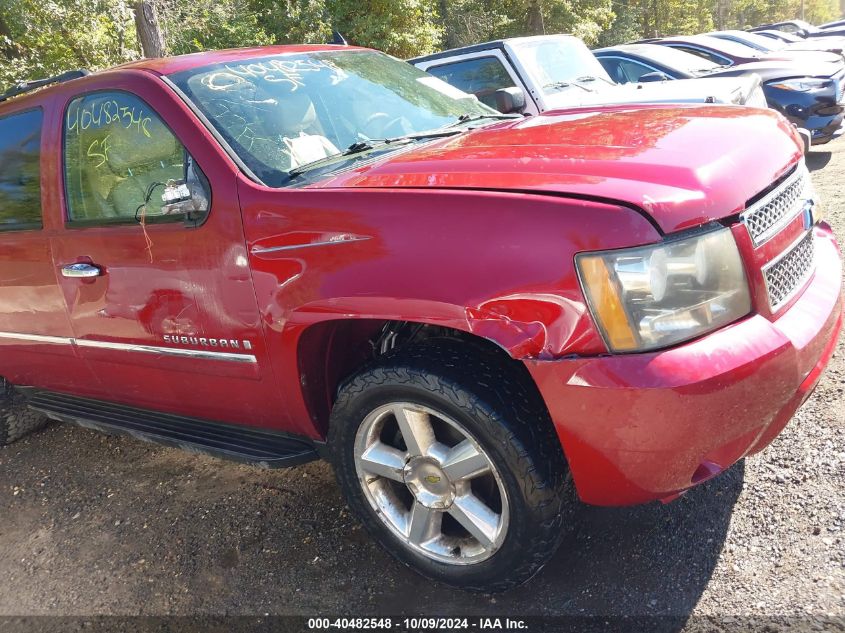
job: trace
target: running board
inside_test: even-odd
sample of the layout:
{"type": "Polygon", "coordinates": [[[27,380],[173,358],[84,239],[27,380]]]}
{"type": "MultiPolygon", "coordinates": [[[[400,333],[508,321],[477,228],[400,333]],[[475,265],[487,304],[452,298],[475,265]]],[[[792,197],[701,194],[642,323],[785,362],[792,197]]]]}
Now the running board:
{"type": "Polygon", "coordinates": [[[30,395],[27,405],[51,418],[108,433],[129,435],[139,439],[267,468],[287,467],[318,459],[314,444],[306,438],[301,438],[275,431],[210,421],[51,392],[38,391],[30,395]]]}

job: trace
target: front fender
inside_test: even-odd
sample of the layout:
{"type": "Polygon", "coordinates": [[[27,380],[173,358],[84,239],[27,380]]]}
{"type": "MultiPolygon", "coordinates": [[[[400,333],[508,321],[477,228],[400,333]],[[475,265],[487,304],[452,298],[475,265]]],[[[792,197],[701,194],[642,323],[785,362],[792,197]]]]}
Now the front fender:
{"type": "Polygon", "coordinates": [[[650,222],[632,209],[603,202],[545,195],[506,192],[427,189],[273,190],[242,180],[240,190],[245,234],[254,288],[277,381],[293,416],[300,419],[308,412],[302,401],[297,357],[300,337],[308,327],[338,319],[407,321],[445,326],[488,339],[517,359],[552,358],[570,354],[592,355],[606,351],[587,310],[575,270],[575,252],[647,244],[661,238],[650,222]]]}

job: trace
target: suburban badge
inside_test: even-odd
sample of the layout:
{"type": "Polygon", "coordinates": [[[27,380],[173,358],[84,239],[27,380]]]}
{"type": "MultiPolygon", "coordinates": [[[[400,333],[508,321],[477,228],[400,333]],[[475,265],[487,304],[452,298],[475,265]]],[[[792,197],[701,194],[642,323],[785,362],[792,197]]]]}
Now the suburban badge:
{"type": "Polygon", "coordinates": [[[164,342],[179,345],[191,345],[195,346],[217,348],[240,349],[249,350],[253,349],[252,343],[248,340],[243,340],[219,338],[213,338],[189,336],[165,335],[163,337],[164,342]]]}

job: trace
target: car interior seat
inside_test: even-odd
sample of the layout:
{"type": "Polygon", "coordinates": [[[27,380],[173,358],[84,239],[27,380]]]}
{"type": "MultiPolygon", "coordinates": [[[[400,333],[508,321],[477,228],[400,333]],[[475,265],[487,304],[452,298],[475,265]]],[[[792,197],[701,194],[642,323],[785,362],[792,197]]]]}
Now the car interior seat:
{"type": "Polygon", "coordinates": [[[112,172],[120,178],[108,195],[108,202],[113,206],[116,217],[133,217],[141,205],[145,204],[150,187],[157,183],[161,185],[152,191],[147,211],[150,216],[160,213],[162,188],[169,180],[183,180],[184,174],[185,150],[170,131],[159,120],[148,120],[146,127],[149,136],[138,126],[125,127],[121,125],[114,126],[111,138],[111,147],[107,161],[112,172]]]}

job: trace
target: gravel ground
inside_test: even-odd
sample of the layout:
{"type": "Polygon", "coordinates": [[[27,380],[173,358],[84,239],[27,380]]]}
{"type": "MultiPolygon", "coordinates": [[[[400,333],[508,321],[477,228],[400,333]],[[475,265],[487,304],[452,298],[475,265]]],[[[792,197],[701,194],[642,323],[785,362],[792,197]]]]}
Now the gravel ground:
{"type": "MultiPolygon", "coordinates": [[[[814,395],[770,448],[669,505],[654,504],[630,509],[577,508],[576,526],[552,562],[528,585],[498,596],[467,595],[423,579],[398,564],[373,544],[345,507],[330,469],[324,462],[281,471],[264,471],[58,424],[0,451],[0,615],[336,614],[539,615],[681,615],[678,628],[695,628],[695,615],[780,616],[802,619],[845,616],[845,351],[843,341],[814,395]]],[[[808,160],[831,223],[845,237],[845,180],[845,139],[812,152],[808,160]]],[[[814,620],[818,628],[845,630],[845,620],[814,620]]]]}

